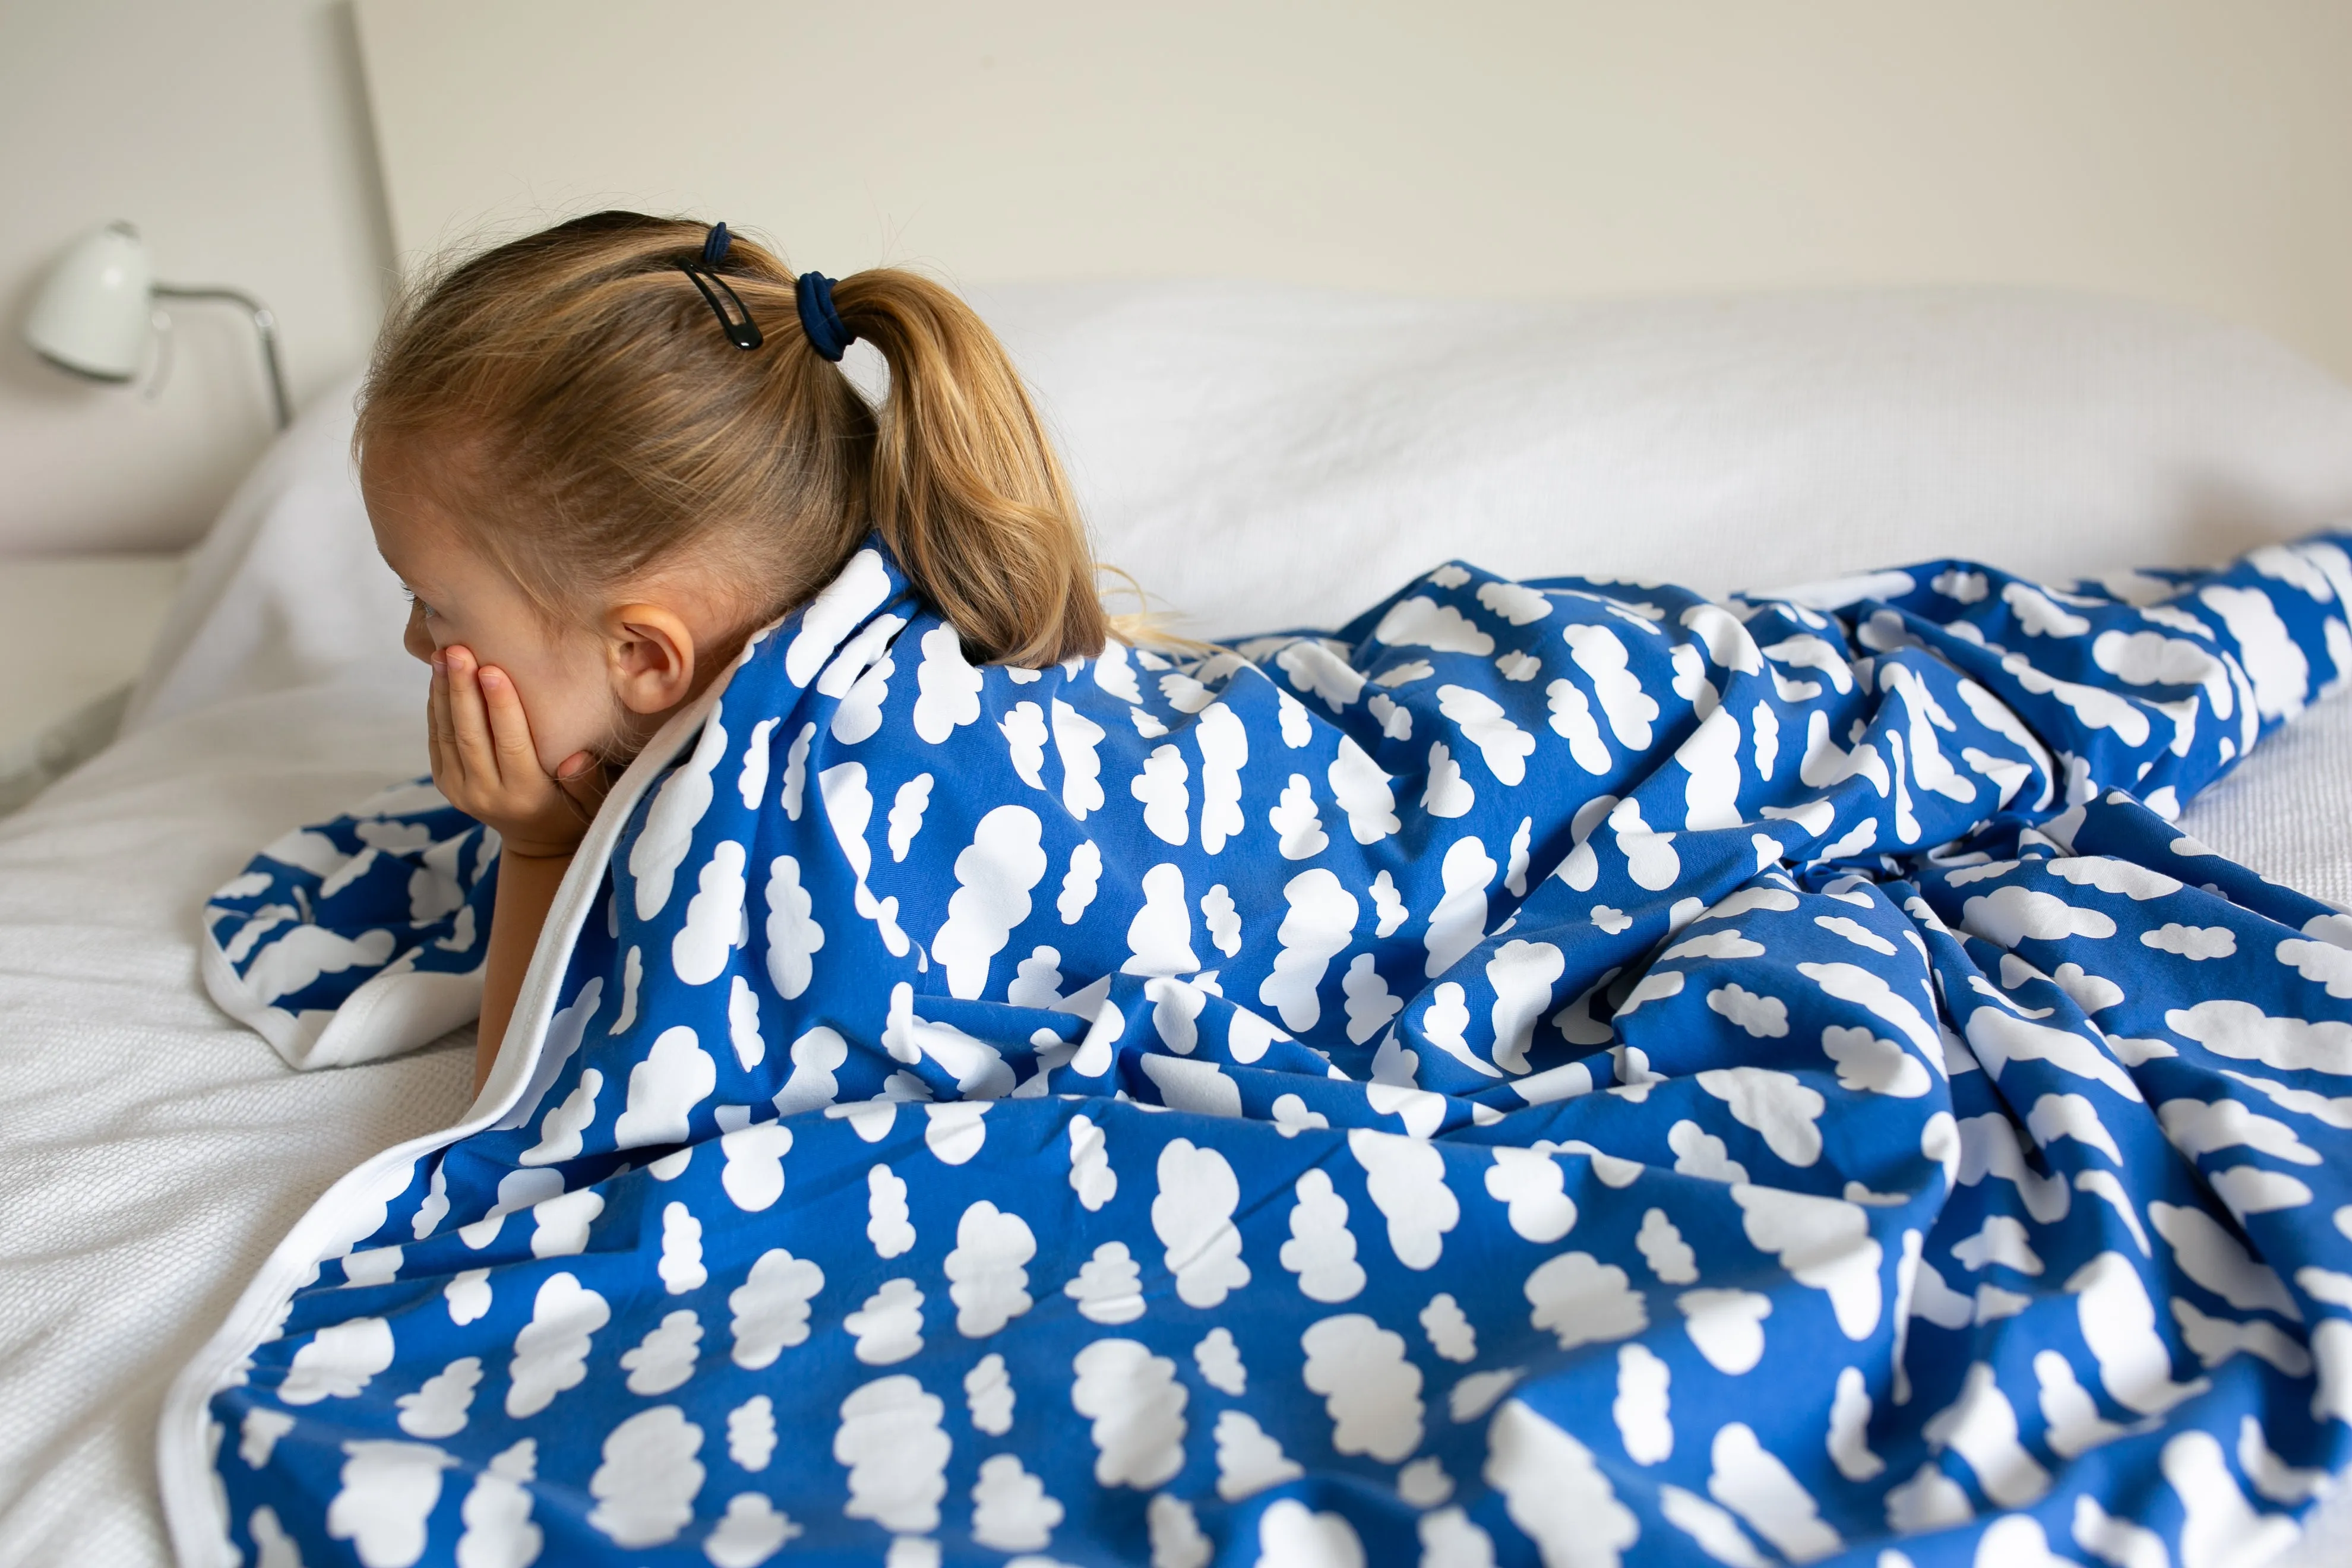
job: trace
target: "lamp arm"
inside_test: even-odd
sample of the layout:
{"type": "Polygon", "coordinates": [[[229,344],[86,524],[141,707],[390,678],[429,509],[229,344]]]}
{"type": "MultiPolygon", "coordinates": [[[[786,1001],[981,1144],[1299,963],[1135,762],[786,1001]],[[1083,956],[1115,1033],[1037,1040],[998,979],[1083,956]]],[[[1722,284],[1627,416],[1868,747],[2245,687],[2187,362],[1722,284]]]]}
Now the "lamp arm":
{"type": "Polygon", "coordinates": [[[160,298],[226,301],[247,310],[258,336],[273,402],[277,428],[282,431],[291,424],[291,409],[278,344],[277,326],[273,313],[254,297],[231,288],[209,286],[183,286],[156,283],[151,292],[160,298]]]}

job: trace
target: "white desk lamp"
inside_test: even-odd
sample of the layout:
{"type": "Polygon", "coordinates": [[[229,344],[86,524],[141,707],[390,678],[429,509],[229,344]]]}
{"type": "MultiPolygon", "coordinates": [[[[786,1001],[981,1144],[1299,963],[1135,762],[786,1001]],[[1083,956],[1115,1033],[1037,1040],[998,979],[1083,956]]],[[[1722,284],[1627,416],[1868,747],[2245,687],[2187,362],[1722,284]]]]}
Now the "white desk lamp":
{"type": "Polygon", "coordinates": [[[132,226],[118,220],[89,234],[66,253],[48,276],[24,325],[27,343],[52,364],[91,380],[126,383],[137,374],[156,325],[155,299],[224,300],[247,310],[258,335],[278,429],[287,428],[291,417],[272,312],[251,296],[228,288],[177,286],[156,282],[146,245],[132,226]]]}

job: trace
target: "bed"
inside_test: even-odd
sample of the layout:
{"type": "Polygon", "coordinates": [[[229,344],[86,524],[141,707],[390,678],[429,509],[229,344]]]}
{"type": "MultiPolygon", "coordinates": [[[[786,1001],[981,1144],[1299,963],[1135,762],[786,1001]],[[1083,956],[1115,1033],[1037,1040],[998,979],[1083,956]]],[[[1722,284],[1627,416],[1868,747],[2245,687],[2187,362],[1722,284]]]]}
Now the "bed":
{"type": "MultiPolygon", "coordinates": [[[[1105,285],[996,289],[980,300],[1034,382],[1067,452],[1103,551],[1204,636],[1332,621],[1448,554],[1512,574],[1562,569],[1667,576],[1721,591],[1956,552],[2053,576],[2131,562],[2204,562],[2352,516],[2352,392],[2261,337],[2156,308],[2029,291],[1920,291],[1549,307],[1413,300],[1244,285],[1105,285]],[[1282,570],[1235,583],[1218,560],[1238,538],[1275,542],[1282,570]]],[[[207,1002],[196,979],[197,908],[262,843],[421,769],[420,674],[397,650],[402,601],[373,553],[348,468],[349,387],[320,401],[257,468],[202,546],[117,743],[0,827],[0,1101],[10,1108],[0,1141],[0,1563],[154,1563],[166,1560],[151,1455],[163,1393],[279,1237],[336,1176],[370,1152],[457,1121],[467,1100],[470,1029],[390,1062],[299,1074],[207,1002]]],[[[2352,897],[2352,704],[2322,705],[2189,809],[2186,829],[2258,869],[2341,905],[2352,897]]],[[[2334,1561],[2352,1543],[2352,1515],[2315,1529],[2302,1561],[2334,1561]]]]}

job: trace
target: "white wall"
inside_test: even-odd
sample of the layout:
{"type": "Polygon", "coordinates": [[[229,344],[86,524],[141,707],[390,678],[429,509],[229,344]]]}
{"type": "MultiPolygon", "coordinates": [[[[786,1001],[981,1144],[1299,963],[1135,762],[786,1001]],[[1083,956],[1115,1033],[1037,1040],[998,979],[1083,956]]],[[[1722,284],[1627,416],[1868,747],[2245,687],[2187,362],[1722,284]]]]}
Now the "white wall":
{"type": "Polygon", "coordinates": [[[46,267],[79,232],[117,216],[145,233],[163,279],[236,285],[259,296],[278,316],[295,397],[309,398],[362,361],[385,297],[389,257],[348,0],[0,0],[0,555],[171,547],[193,540],[270,435],[268,402],[249,324],[221,307],[180,305],[177,361],[161,397],[81,383],[41,363],[22,343],[20,324],[46,267]]]}
{"type": "Polygon", "coordinates": [[[1205,273],[1489,297],[1916,283],[2056,285],[2169,300],[2270,331],[2339,371],[2352,367],[2352,2],[2329,0],[1190,0],[1124,5],[1097,0],[885,0],[826,5],[756,0],[357,0],[397,242],[429,250],[490,221],[528,225],[604,204],[697,212],[773,234],[795,261],[837,275],[879,260],[916,259],[963,281],[1205,273]]]}

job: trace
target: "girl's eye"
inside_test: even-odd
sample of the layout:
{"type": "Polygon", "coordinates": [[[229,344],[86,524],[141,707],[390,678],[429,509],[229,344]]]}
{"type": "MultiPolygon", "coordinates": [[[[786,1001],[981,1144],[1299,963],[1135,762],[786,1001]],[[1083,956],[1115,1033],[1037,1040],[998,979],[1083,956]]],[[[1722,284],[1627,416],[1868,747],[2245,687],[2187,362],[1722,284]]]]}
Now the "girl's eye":
{"type": "Polygon", "coordinates": [[[433,618],[436,613],[429,604],[420,599],[414,590],[404,584],[402,590],[404,596],[427,618],[433,618]]]}

